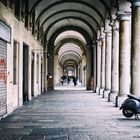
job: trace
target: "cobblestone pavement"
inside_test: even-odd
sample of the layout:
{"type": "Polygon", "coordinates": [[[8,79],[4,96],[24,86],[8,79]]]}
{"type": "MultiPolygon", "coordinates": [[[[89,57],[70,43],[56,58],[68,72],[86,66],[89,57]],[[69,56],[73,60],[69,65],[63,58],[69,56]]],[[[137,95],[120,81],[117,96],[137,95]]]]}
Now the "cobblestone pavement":
{"type": "Polygon", "coordinates": [[[57,91],[50,92],[39,96],[31,101],[26,103],[25,105],[15,111],[7,117],[0,121],[0,140],[140,140],[140,120],[135,120],[134,118],[128,119],[123,116],[119,108],[114,107],[114,105],[95,93],[93,93],[90,91],[63,91],[65,90],[57,91]]]}

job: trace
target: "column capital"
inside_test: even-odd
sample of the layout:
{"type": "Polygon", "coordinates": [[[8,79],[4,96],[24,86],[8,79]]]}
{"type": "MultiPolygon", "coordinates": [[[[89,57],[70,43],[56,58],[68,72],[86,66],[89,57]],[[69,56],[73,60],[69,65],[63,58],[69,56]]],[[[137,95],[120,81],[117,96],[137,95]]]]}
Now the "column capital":
{"type": "Polygon", "coordinates": [[[111,28],[112,26],[112,30],[117,31],[119,31],[119,24],[118,20],[112,20],[110,23],[111,28]]]}
{"type": "Polygon", "coordinates": [[[104,30],[103,32],[106,34],[110,34],[111,32],[111,30],[104,30]]]}
{"type": "Polygon", "coordinates": [[[97,47],[101,47],[102,42],[100,38],[96,40],[97,44],[97,47]]]}
{"type": "Polygon", "coordinates": [[[32,52],[34,55],[35,57],[38,53],[38,50],[34,50],[36,49],[32,50],[32,52]]]}
{"type": "Polygon", "coordinates": [[[106,35],[106,37],[111,37],[111,30],[104,30],[104,32],[106,35]]]}
{"type": "Polygon", "coordinates": [[[104,37],[106,36],[102,35],[99,37],[101,41],[102,40],[106,38],[104,37]]]}
{"type": "Polygon", "coordinates": [[[96,46],[97,44],[96,40],[93,40],[92,43],[92,47],[96,46]]]}
{"type": "Polygon", "coordinates": [[[117,13],[116,13],[119,20],[124,21],[129,21],[130,20],[131,12],[118,11],[117,13]]]}

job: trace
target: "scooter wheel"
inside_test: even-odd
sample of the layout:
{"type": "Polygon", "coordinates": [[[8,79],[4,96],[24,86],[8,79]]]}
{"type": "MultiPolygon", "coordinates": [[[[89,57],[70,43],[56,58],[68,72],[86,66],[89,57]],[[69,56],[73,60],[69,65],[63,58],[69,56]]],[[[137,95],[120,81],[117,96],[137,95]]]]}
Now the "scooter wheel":
{"type": "Polygon", "coordinates": [[[133,116],[134,114],[131,110],[127,109],[123,109],[122,112],[124,116],[129,118],[133,116]]]}

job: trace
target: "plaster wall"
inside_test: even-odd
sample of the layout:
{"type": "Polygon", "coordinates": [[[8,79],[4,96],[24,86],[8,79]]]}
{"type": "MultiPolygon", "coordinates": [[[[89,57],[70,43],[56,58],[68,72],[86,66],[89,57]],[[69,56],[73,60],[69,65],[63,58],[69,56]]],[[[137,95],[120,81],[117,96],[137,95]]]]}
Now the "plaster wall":
{"type": "MultiPolygon", "coordinates": [[[[37,40],[32,35],[31,31],[26,29],[23,22],[18,20],[14,15],[14,14],[11,8],[7,7],[5,7],[1,2],[0,5],[0,19],[6,23],[7,25],[11,27],[11,43],[7,44],[7,113],[9,113],[11,112],[18,107],[22,105],[23,105],[23,97],[22,93],[23,85],[22,87],[23,77],[23,43],[24,43],[29,46],[29,61],[28,59],[29,69],[28,67],[29,75],[28,79],[29,83],[28,98],[30,100],[32,99],[31,94],[31,52],[35,50],[38,50],[43,49],[43,48],[37,40]],[[15,40],[19,43],[18,54],[18,77],[17,84],[13,84],[13,41],[15,40]]],[[[39,95],[41,90],[40,89],[40,73],[39,76],[39,80],[37,84],[36,82],[36,95],[39,95]]],[[[40,72],[40,64],[41,62],[39,60],[39,74],[40,72]]],[[[41,56],[43,57],[41,53],[38,52],[40,58],[41,56]]]]}

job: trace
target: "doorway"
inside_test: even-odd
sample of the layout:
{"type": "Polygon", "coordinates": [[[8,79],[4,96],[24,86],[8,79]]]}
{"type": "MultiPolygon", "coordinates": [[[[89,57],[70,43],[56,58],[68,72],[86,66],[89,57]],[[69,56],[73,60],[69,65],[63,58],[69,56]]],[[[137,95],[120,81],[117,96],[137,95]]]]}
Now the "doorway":
{"type": "Polygon", "coordinates": [[[31,92],[33,98],[34,96],[34,53],[32,51],[32,55],[31,68],[31,92]]]}
{"type": "Polygon", "coordinates": [[[28,86],[29,84],[28,85],[29,78],[29,69],[28,71],[29,63],[29,49],[28,45],[24,44],[23,45],[23,102],[27,101],[28,100],[28,96],[29,90],[28,92],[29,88],[28,86]]]}

